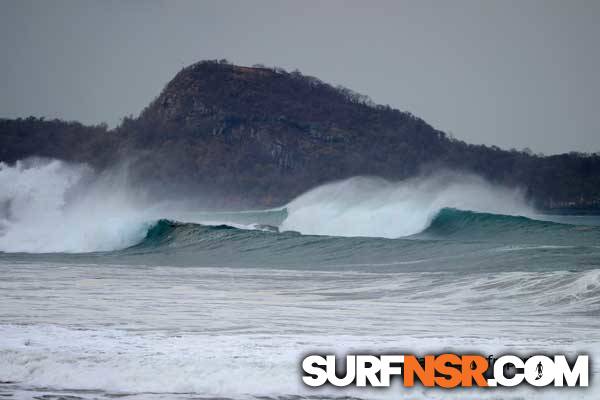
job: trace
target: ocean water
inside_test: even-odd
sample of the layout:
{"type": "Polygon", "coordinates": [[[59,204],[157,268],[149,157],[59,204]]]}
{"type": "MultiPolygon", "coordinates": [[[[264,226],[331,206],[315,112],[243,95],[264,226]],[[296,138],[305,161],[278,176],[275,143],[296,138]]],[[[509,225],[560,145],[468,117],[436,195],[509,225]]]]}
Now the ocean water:
{"type": "Polygon", "coordinates": [[[86,167],[49,160],[32,160],[0,168],[0,398],[13,399],[318,399],[322,398],[493,399],[600,398],[596,385],[600,352],[600,217],[541,215],[524,201],[520,191],[493,186],[474,176],[444,173],[394,184],[374,178],[356,178],[320,187],[275,210],[216,212],[196,209],[193,197],[174,202],[154,202],[121,171],[97,176],[86,167]],[[492,354],[590,354],[592,375],[589,388],[533,388],[447,390],[393,386],[388,389],[344,388],[308,388],[301,383],[301,358],[310,353],[437,353],[446,352],[492,354]]]}

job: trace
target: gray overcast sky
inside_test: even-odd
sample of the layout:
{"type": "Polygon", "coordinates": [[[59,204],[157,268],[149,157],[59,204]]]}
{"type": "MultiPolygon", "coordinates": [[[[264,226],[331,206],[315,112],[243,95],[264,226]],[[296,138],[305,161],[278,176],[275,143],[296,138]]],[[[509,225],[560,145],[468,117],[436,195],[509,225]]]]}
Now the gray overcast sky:
{"type": "Polygon", "coordinates": [[[257,1],[24,1],[0,0],[0,117],[33,115],[78,120],[87,123],[107,122],[115,126],[124,115],[137,115],[181,68],[202,59],[226,58],[242,66],[260,63],[294,69],[372,96],[373,100],[418,115],[431,124],[469,142],[521,148],[528,147],[537,152],[600,151],[599,105],[600,81],[600,1],[545,1],[541,0],[469,1],[257,1]]]}

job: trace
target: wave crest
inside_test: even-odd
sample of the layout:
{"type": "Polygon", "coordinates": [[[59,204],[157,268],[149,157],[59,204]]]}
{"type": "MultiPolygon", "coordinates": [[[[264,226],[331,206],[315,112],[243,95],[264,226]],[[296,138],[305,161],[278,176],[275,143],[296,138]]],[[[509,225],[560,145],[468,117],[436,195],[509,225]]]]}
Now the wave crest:
{"type": "Polygon", "coordinates": [[[91,168],[80,164],[71,164],[57,160],[32,159],[17,162],[13,167],[0,162],[0,252],[81,252],[104,251],[127,247],[141,240],[147,229],[148,212],[142,195],[131,190],[125,170],[97,177],[91,168]]]}
{"type": "MultiPolygon", "coordinates": [[[[446,173],[396,182],[375,178],[358,177],[321,186],[301,195],[281,209],[274,210],[218,213],[191,211],[180,204],[155,203],[148,200],[141,189],[134,190],[128,181],[126,167],[98,176],[87,166],[70,164],[55,160],[28,160],[11,166],[0,163],[0,186],[4,188],[0,195],[0,252],[87,252],[120,250],[134,246],[161,248],[165,246],[182,247],[197,243],[220,242],[216,247],[228,245],[222,241],[248,240],[264,240],[262,235],[245,235],[238,230],[292,231],[307,235],[390,238],[411,237],[423,238],[440,237],[475,240],[511,235],[511,240],[524,237],[537,242],[532,233],[547,229],[550,222],[536,221],[522,217],[534,215],[521,192],[493,185],[476,176],[446,173]],[[217,231],[237,229],[226,235],[217,231]]],[[[597,236],[596,230],[587,236],[597,236]]]]}
{"type": "Polygon", "coordinates": [[[527,204],[521,191],[491,185],[479,177],[455,173],[441,173],[436,175],[412,179],[400,182],[390,182],[382,179],[359,177],[321,186],[302,195],[286,206],[288,216],[281,225],[281,230],[292,230],[307,234],[338,236],[355,236],[397,238],[416,234],[426,229],[440,210],[448,208],[509,215],[530,215],[534,212],[527,204]]]}

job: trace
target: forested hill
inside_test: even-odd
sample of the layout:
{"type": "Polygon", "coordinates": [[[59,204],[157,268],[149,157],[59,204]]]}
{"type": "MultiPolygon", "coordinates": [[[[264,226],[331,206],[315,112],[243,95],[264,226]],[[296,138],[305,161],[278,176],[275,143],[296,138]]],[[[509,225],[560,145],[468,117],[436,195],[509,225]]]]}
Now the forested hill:
{"type": "Polygon", "coordinates": [[[374,104],[366,97],[345,88],[331,86],[315,78],[275,68],[235,66],[222,61],[203,61],[181,70],[157,98],[136,118],[125,118],[119,127],[110,131],[104,126],[87,127],[75,122],[49,121],[34,118],[0,121],[0,160],[9,162],[36,155],[89,163],[100,169],[126,158],[135,158],[132,167],[136,178],[153,182],[166,193],[187,189],[215,193],[226,201],[220,205],[272,206],[282,204],[304,191],[324,182],[357,175],[375,175],[394,180],[410,177],[425,170],[449,168],[474,172],[494,182],[524,188],[540,207],[598,207],[600,203],[600,156],[574,153],[545,157],[527,153],[465,143],[452,138],[409,113],[374,104]]]}

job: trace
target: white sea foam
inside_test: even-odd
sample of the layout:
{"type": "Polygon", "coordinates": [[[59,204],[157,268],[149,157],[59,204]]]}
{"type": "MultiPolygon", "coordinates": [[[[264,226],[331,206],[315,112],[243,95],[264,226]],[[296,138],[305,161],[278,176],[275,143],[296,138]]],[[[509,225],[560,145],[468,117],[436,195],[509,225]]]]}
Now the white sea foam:
{"type": "Polygon", "coordinates": [[[164,398],[212,397],[242,399],[260,397],[312,396],[331,397],[442,399],[485,398],[505,399],[598,398],[598,390],[593,383],[599,372],[593,360],[600,356],[598,321],[586,313],[596,311],[600,271],[572,272],[563,271],[536,273],[518,272],[461,275],[433,273],[382,273],[298,271],[248,269],[100,266],[4,265],[0,269],[0,290],[7,294],[0,306],[0,381],[15,381],[9,394],[28,389],[29,399],[53,391],[88,390],[94,393],[76,392],[77,397],[104,398],[104,394],[132,394],[146,399],[150,393],[165,394],[164,398]],[[440,390],[394,387],[390,389],[324,388],[316,390],[301,385],[300,361],[307,353],[356,353],[395,354],[406,352],[420,355],[447,351],[462,353],[478,352],[485,355],[547,353],[588,354],[592,357],[592,387],[582,390],[565,388],[536,390],[524,386],[511,390],[440,390]],[[61,300],[48,301],[51,295],[61,300]]]}
{"type": "MultiPolygon", "coordinates": [[[[600,271],[594,258],[561,258],[560,270],[547,270],[534,258],[531,267],[510,272],[511,260],[533,248],[526,244],[482,249],[478,257],[500,258],[504,272],[484,268],[475,273],[462,271],[461,258],[450,272],[402,272],[378,267],[426,262],[437,244],[426,243],[428,251],[379,263],[374,255],[371,267],[354,271],[341,264],[335,271],[277,269],[152,267],[149,258],[135,265],[114,265],[97,256],[86,257],[54,256],[41,263],[38,256],[0,257],[0,381],[15,382],[0,385],[0,394],[25,399],[73,395],[84,398],[114,398],[114,394],[127,394],[130,399],[210,397],[244,399],[268,396],[272,398],[356,396],[362,398],[544,399],[549,398],[597,399],[599,394],[594,382],[600,372],[594,360],[599,356],[600,271]],[[585,390],[517,388],[513,390],[430,390],[420,387],[383,390],[324,388],[318,391],[301,385],[300,359],[308,353],[386,352],[403,351],[421,354],[444,351],[489,353],[581,353],[592,355],[592,387],[585,390]],[[591,270],[566,271],[575,264],[591,270]]],[[[257,224],[228,222],[230,214],[201,213],[149,201],[141,189],[131,186],[125,169],[97,176],[88,167],[53,161],[27,161],[12,167],[0,164],[0,251],[85,251],[117,249],[142,239],[148,225],[158,218],[213,224],[227,223],[242,229],[262,229],[257,224]]],[[[421,231],[440,207],[451,207],[497,213],[527,215],[530,211],[518,192],[494,187],[477,178],[449,174],[395,183],[361,177],[320,187],[291,202],[283,228],[308,233],[396,237],[421,231]]]]}
{"type": "Polygon", "coordinates": [[[308,234],[314,234],[338,236],[362,236],[395,238],[418,233],[425,229],[439,210],[445,207],[482,212],[512,215],[530,215],[534,212],[526,203],[521,191],[492,185],[477,176],[454,173],[440,173],[435,175],[416,178],[400,182],[391,182],[376,178],[358,177],[321,186],[302,195],[286,206],[289,215],[282,225],[282,230],[293,230],[308,234]]]}
{"type": "MultiPolygon", "coordinates": [[[[525,386],[510,390],[488,390],[466,389],[460,390],[426,389],[422,387],[403,388],[396,381],[390,389],[346,388],[325,387],[318,389],[308,388],[301,383],[300,361],[310,345],[310,352],[336,353],[341,356],[369,349],[375,353],[388,353],[398,345],[398,341],[376,336],[352,336],[268,335],[189,335],[133,334],[116,330],[74,330],[51,326],[0,326],[0,330],[3,340],[0,344],[0,360],[6,367],[0,374],[2,378],[17,382],[19,387],[26,384],[32,397],[57,390],[101,391],[89,394],[89,398],[104,398],[101,393],[139,395],[144,399],[150,394],[188,394],[180,398],[227,398],[244,399],[260,397],[284,398],[288,396],[331,398],[350,396],[359,398],[394,399],[401,398],[424,399],[478,399],[482,398],[527,399],[595,399],[599,392],[594,389],[552,389],[536,390],[525,386]]],[[[474,347],[495,353],[511,350],[494,340],[476,340],[434,337],[430,338],[409,337],[402,337],[402,345],[412,349],[437,351],[441,348],[451,348],[455,351],[471,352],[474,347]]],[[[77,396],[86,398],[86,392],[75,392],[77,396]]],[[[532,344],[520,342],[521,350],[532,344]]],[[[537,344],[538,351],[551,349],[537,344]]]]}
{"type": "Polygon", "coordinates": [[[0,163],[0,247],[0,251],[11,252],[83,252],[109,250],[125,247],[134,244],[142,239],[147,229],[150,218],[143,202],[143,193],[131,190],[125,169],[99,177],[94,175],[92,170],[84,165],[75,165],[56,160],[30,160],[11,166],[0,163]]]}
{"type": "Polygon", "coordinates": [[[240,229],[262,229],[254,224],[239,224],[227,221],[212,220],[209,213],[199,217],[194,213],[187,211],[181,202],[177,204],[150,201],[145,194],[144,188],[130,181],[127,165],[121,165],[99,175],[86,165],[66,163],[58,160],[38,159],[29,159],[10,166],[0,162],[0,252],[84,252],[118,250],[139,243],[144,237],[149,227],[157,220],[163,218],[214,225],[227,224],[240,229]]]}
{"type": "MultiPolygon", "coordinates": [[[[243,229],[264,229],[260,221],[247,222],[247,213],[240,214],[245,222],[241,223],[231,219],[232,213],[224,221],[221,213],[194,213],[184,207],[185,199],[175,204],[153,203],[146,197],[143,188],[130,181],[125,167],[115,168],[98,176],[85,165],[74,165],[55,160],[30,160],[11,166],[0,164],[0,252],[82,252],[116,250],[140,243],[151,224],[162,218],[213,225],[226,224],[243,229]]],[[[321,186],[300,196],[285,207],[288,213],[280,228],[307,234],[396,238],[417,233],[425,229],[439,210],[445,207],[502,214],[521,215],[532,214],[520,191],[494,186],[475,176],[452,173],[440,173],[393,183],[381,179],[358,177],[321,186]]]]}

